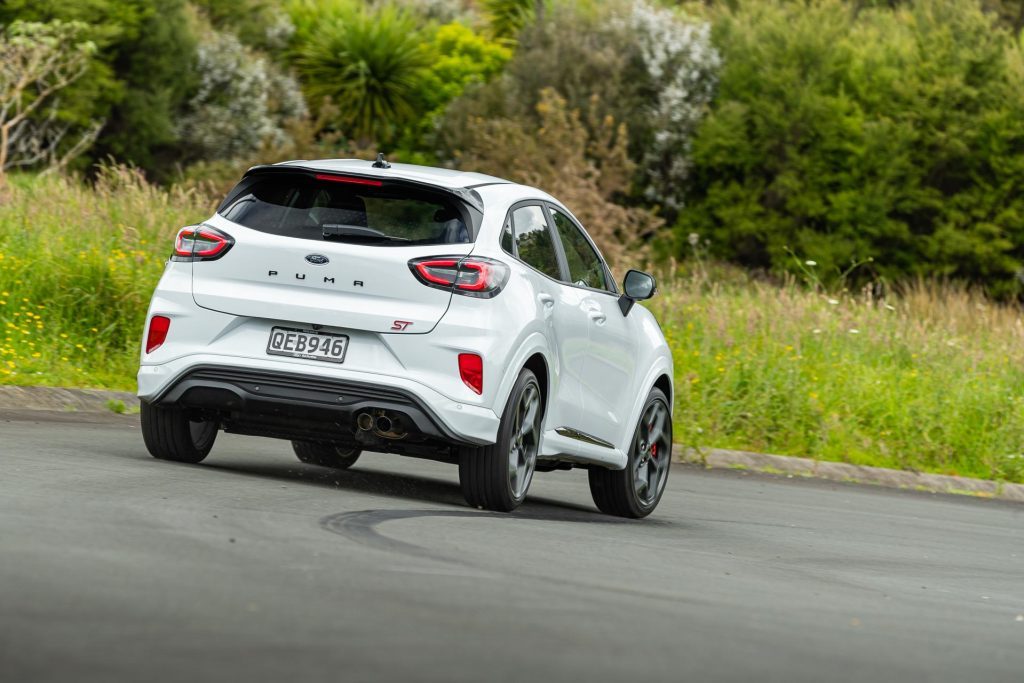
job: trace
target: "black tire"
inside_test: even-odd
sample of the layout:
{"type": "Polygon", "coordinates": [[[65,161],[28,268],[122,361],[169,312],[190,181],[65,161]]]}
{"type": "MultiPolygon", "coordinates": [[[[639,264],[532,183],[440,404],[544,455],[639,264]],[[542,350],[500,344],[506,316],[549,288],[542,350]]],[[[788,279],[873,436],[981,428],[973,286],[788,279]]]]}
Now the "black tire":
{"type": "Polygon", "coordinates": [[[517,508],[524,500],[536,467],[536,458],[539,450],[544,411],[543,397],[538,380],[531,370],[523,368],[511,393],[502,416],[496,444],[477,448],[465,448],[460,450],[459,469],[461,490],[467,502],[473,507],[502,512],[509,512],[517,508]],[[511,472],[511,456],[524,465],[511,472]],[[517,427],[527,423],[531,431],[526,435],[517,427]]]}
{"type": "Polygon", "coordinates": [[[326,443],[299,441],[291,441],[293,449],[297,459],[304,463],[336,469],[347,469],[355,464],[361,453],[361,448],[347,448],[326,443]]]}
{"type": "Polygon", "coordinates": [[[672,456],[672,419],[668,401],[664,392],[653,387],[645,403],[631,443],[625,470],[613,470],[594,468],[589,471],[589,482],[594,502],[601,511],[610,515],[631,518],[644,518],[656,508],[665,489],[672,456]],[[650,435],[653,425],[646,425],[646,419],[653,415],[652,411],[664,411],[657,414],[665,416],[663,426],[655,440],[653,450],[645,437],[650,435]],[[648,473],[652,463],[658,475],[657,483],[652,486],[648,473]],[[646,485],[639,483],[646,479],[646,485]]]}
{"type": "Polygon", "coordinates": [[[212,421],[192,421],[183,409],[171,406],[155,406],[143,401],[140,406],[141,412],[141,428],[145,444],[150,454],[158,459],[187,463],[197,463],[203,460],[209,453],[217,436],[218,424],[212,421]]]}

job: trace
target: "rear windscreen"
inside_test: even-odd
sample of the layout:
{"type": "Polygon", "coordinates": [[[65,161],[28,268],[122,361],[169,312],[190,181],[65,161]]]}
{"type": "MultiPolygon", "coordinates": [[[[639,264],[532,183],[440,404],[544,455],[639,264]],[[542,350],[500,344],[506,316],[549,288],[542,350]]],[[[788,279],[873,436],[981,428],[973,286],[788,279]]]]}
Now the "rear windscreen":
{"type": "Polygon", "coordinates": [[[471,212],[462,202],[441,192],[433,192],[390,182],[377,186],[376,182],[361,179],[327,180],[304,174],[269,174],[246,177],[229,195],[217,212],[226,219],[252,229],[278,235],[303,239],[354,242],[394,246],[469,243],[476,238],[471,212]]]}

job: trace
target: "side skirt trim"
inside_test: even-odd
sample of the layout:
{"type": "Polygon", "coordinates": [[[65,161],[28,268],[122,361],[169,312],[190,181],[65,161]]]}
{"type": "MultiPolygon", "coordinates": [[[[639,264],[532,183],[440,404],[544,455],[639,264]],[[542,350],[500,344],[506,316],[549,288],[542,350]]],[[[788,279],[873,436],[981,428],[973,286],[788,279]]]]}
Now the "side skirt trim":
{"type": "Polygon", "coordinates": [[[554,431],[560,435],[587,443],[611,449],[615,448],[613,444],[599,438],[569,427],[559,427],[554,431]]]}

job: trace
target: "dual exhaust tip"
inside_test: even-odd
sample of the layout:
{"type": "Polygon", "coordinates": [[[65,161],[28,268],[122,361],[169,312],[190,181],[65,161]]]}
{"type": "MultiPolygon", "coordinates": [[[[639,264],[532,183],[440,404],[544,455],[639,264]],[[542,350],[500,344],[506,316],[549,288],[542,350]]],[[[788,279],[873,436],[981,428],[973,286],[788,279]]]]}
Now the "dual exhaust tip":
{"type": "Polygon", "coordinates": [[[399,417],[395,414],[391,414],[382,409],[376,409],[371,412],[365,411],[358,414],[356,418],[356,427],[363,432],[372,432],[378,436],[390,439],[400,439],[406,436],[407,432],[402,425],[399,417]]]}

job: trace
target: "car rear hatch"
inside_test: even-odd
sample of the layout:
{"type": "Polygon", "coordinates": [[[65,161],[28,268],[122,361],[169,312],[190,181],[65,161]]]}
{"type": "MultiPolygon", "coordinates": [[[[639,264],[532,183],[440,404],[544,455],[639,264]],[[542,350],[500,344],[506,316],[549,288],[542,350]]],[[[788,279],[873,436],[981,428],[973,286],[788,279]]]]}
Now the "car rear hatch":
{"type": "Polygon", "coordinates": [[[214,258],[193,257],[193,296],[198,306],[235,315],[379,332],[425,333],[431,331],[447,310],[453,293],[448,289],[425,286],[410,271],[409,260],[431,255],[465,255],[471,253],[482,215],[479,206],[465,190],[449,190],[413,182],[291,168],[258,167],[247,174],[203,227],[217,230],[234,243],[214,258]]]}

